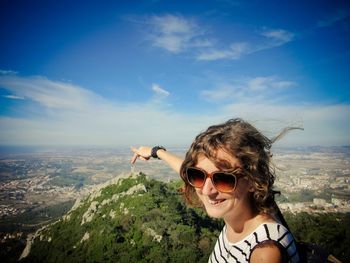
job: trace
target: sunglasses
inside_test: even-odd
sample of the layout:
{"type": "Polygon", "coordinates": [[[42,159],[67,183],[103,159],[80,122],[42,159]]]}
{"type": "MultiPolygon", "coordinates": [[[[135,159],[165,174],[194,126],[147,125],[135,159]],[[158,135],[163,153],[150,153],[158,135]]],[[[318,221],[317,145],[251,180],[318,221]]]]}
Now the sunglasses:
{"type": "Polygon", "coordinates": [[[207,178],[210,178],[214,186],[218,191],[226,193],[234,191],[237,185],[237,182],[239,178],[238,176],[243,174],[237,170],[231,172],[217,171],[211,173],[207,173],[207,172],[199,168],[195,167],[187,167],[185,174],[187,178],[188,183],[192,186],[196,188],[202,188],[205,183],[207,178]]]}

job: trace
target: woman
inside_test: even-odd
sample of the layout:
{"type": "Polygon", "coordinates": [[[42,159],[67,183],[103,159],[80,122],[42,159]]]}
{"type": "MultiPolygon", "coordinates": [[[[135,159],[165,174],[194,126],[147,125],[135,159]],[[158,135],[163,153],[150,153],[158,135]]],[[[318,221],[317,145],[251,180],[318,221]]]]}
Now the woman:
{"type": "Polygon", "coordinates": [[[270,149],[272,142],[251,125],[240,119],[232,119],[222,124],[212,126],[197,136],[191,146],[183,160],[167,151],[162,147],[148,147],[132,148],[134,155],[131,161],[133,163],[138,159],[147,160],[152,157],[162,159],[178,172],[185,183],[185,196],[190,203],[199,203],[204,206],[209,216],[223,219],[225,224],[208,262],[299,262],[299,258],[293,237],[289,231],[278,221],[272,188],[275,177],[270,162],[270,149]]]}

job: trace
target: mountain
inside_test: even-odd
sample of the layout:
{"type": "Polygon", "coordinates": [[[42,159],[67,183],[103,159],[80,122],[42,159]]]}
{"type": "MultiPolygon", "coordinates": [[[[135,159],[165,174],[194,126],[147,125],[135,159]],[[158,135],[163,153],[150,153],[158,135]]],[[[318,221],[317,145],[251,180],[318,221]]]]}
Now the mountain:
{"type": "Polygon", "coordinates": [[[204,211],[186,206],[181,195],[178,190],[182,182],[165,183],[148,178],[144,173],[122,176],[105,184],[82,200],[78,200],[71,210],[58,221],[39,230],[31,237],[21,257],[21,262],[158,262],[206,262],[222,227],[222,222],[211,219],[205,215],[204,211]]]}

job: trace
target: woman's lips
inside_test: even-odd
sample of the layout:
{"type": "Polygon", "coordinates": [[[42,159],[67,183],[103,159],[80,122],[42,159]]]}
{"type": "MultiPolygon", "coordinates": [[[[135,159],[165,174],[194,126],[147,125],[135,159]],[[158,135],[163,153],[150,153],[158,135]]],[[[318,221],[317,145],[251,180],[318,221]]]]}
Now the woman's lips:
{"type": "Polygon", "coordinates": [[[225,201],[226,199],[212,200],[208,199],[210,200],[208,200],[209,204],[214,205],[218,205],[225,201]]]}

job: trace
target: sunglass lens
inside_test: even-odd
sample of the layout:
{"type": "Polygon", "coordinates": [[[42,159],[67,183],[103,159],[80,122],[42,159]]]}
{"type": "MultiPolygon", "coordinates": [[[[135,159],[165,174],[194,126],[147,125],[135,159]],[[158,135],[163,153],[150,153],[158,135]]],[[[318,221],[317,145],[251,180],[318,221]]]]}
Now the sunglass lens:
{"type": "Polygon", "coordinates": [[[219,191],[225,192],[229,192],[235,189],[236,181],[236,179],[234,175],[227,173],[215,173],[212,179],[215,186],[219,191]]]}
{"type": "Polygon", "coordinates": [[[189,183],[193,186],[199,188],[203,186],[205,179],[205,175],[203,171],[193,168],[188,168],[187,171],[187,178],[189,183]]]}

